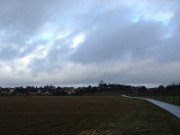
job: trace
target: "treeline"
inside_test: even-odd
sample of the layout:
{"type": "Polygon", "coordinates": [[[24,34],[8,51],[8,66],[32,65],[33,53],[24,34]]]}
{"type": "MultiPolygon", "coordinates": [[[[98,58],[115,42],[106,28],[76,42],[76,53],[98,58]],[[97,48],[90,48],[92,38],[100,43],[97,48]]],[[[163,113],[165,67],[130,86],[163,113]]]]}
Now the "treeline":
{"type": "Polygon", "coordinates": [[[118,94],[120,95],[127,92],[137,88],[129,85],[113,84],[100,83],[98,86],[93,86],[89,85],[88,87],[81,87],[77,88],[71,87],[54,87],[56,86],[49,85],[42,87],[26,86],[26,88],[22,87],[8,88],[1,88],[0,86],[0,96],[12,96],[16,95],[21,96],[40,96],[47,95],[60,96],[75,95],[73,96],[80,95],[104,95],[102,94],[111,95],[118,94]]]}
{"type": "Polygon", "coordinates": [[[76,89],[77,92],[81,95],[95,96],[98,95],[121,95],[132,89],[132,86],[128,85],[114,84],[112,84],[100,83],[99,86],[93,86],[89,85],[88,87],[81,87],[76,89]]]}
{"type": "Polygon", "coordinates": [[[138,90],[133,91],[129,91],[127,94],[132,96],[147,97],[160,100],[176,104],[180,105],[180,84],[173,84],[166,86],[166,87],[162,85],[159,86],[159,87],[147,89],[146,87],[142,87],[137,89],[138,90]]]}
{"type": "Polygon", "coordinates": [[[21,96],[49,96],[47,95],[60,96],[71,95],[75,93],[75,91],[73,87],[56,87],[51,85],[47,85],[47,86],[42,87],[26,86],[26,88],[22,87],[8,88],[1,88],[0,86],[0,96],[16,96],[14,95],[21,96]]]}
{"type": "Polygon", "coordinates": [[[87,95],[89,96],[108,95],[120,95],[124,94],[132,96],[148,97],[169,102],[176,104],[180,104],[180,84],[174,84],[166,86],[160,85],[159,87],[153,88],[147,88],[144,86],[137,86],[137,87],[129,85],[115,84],[107,84],[102,81],[101,80],[98,86],[93,86],[89,85],[88,87],[81,87],[77,88],[71,87],[57,87],[50,85],[49,87],[49,85],[42,87],[38,87],[28,86],[25,88],[21,87],[9,88],[1,88],[0,86],[0,96],[16,96],[14,95],[23,96],[41,96],[45,95],[60,96],[68,96],[66,95],[81,96],[87,95]]]}
{"type": "Polygon", "coordinates": [[[125,94],[130,96],[145,97],[156,99],[179,105],[180,105],[180,84],[173,84],[166,86],[160,85],[159,87],[151,88],[147,88],[144,86],[137,86],[137,87],[129,85],[113,84],[111,84],[101,83],[101,81],[98,87],[90,87],[92,86],[86,87],[79,89],[79,92],[83,95],[104,95],[102,94],[111,95],[120,95],[125,94]]]}

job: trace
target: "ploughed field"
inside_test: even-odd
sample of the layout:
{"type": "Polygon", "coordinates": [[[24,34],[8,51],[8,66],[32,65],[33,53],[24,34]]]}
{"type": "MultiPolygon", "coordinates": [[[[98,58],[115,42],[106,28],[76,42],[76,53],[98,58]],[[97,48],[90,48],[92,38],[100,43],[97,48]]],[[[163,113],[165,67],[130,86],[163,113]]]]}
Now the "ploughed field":
{"type": "Polygon", "coordinates": [[[103,97],[99,96],[79,97],[55,97],[51,96],[47,97],[16,97],[0,97],[0,135],[119,135],[123,134],[129,135],[133,134],[140,135],[176,135],[180,134],[180,120],[170,114],[162,109],[146,101],[142,100],[130,99],[122,97],[117,96],[103,97]]]}

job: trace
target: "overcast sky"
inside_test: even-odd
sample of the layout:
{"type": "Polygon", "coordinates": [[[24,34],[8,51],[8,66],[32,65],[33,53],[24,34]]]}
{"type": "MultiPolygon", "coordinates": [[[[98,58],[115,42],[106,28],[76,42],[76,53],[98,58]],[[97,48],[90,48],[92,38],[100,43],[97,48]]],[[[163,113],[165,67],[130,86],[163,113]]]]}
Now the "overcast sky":
{"type": "Polygon", "coordinates": [[[0,86],[6,87],[23,86],[29,85],[40,86],[49,84],[62,86],[67,85],[75,85],[98,84],[101,79],[108,83],[115,83],[152,86],[162,84],[164,85],[180,81],[180,0],[87,0],[0,0],[0,86]]]}

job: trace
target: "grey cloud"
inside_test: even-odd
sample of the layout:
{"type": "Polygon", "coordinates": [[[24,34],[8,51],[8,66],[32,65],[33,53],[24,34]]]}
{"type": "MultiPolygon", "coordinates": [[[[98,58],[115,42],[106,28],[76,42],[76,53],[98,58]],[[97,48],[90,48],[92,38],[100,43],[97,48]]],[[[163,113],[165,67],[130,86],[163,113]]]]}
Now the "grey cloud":
{"type": "Polygon", "coordinates": [[[3,47],[2,49],[1,47],[0,54],[0,60],[4,60],[5,61],[14,59],[14,57],[18,56],[18,50],[15,48],[10,47],[12,48],[9,47],[3,47]]]}
{"type": "Polygon", "coordinates": [[[32,77],[36,77],[40,74],[39,73],[45,72],[48,73],[48,74],[53,72],[53,69],[54,65],[52,65],[50,61],[44,58],[34,58],[36,59],[32,59],[30,64],[28,66],[30,67],[32,75],[34,76],[32,77]]]}
{"type": "Polygon", "coordinates": [[[172,19],[172,25],[174,25],[176,34],[179,34],[180,32],[180,10],[178,10],[177,12],[176,10],[174,17],[172,19]]]}
{"type": "Polygon", "coordinates": [[[0,13],[0,17],[3,18],[0,23],[1,24],[0,26],[4,28],[8,28],[14,30],[20,30],[26,34],[36,31],[40,25],[44,23],[44,21],[48,19],[50,15],[48,12],[49,11],[47,6],[47,4],[50,8],[53,2],[51,0],[51,2],[47,0],[41,1],[42,0],[38,1],[33,0],[31,1],[17,0],[6,2],[8,1],[2,0],[1,3],[0,13]]]}
{"type": "Polygon", "coordinates": [[[180,73],[178,70],[178,69],[180,66],[180,64],[176,63],[170,63],[166,64],[158,63],[155,61],[151,61],[146,60],[148,61],[144,61],[133,63],[123,63],[118,65],[114,65],[110,67],[106,68],[105,67],[99,68],[100,69],[96,72],[93,73],[97,75],[96,77],[92,76],[89,77],[81,81],[82,82],[86,84],[91,83],[89,82],[98,83],[100,79],[101,80],[103,79],[104,81],[108,83],[135,84],[169,84],[173,82],[171,81],[175,81],[180,80],[180,77],[176,74],[180,74],[180,73]]]}
{"type": "Polygon", "coordinates": [[[17,0],[11,1],[1,0],[0,3],[0,19],[1,17],[0,26],[0,39],[1,37],[0,44],[1,55],[2,57],[7,54],[5,53],[11,53],[11,55],[12,56],[6,56],[6,60],[10,59],[14,59],[18,57],[24,56],[27,51],[23,51],[23,55],[22,53],[18,51],[21,49],[25,49],[29,48],[30,52],[34,45],[36,46],[38,45],[37,42],[42,42],[40,41],[35,41],[36,45],[34,43],[27,45],[27,41],[31,40],[34,36],[37,36],[37,32],[41,29],[42,26],[48,22],[52,22],[54,21],[61,20],[63,15],[67,15],[68,13],[73,12],[73,7],[78,4],[78,2],[74,2],[73,1],[74,5],[72,5],[68,3],[70,1],[60,0],[61,1],[55,0],[54,1],[48,0],[40,0],[36,1],[36,0],[27,1],[21,0],[17,0]],[[5,44],[6,44],[7,48],[3,48],[1,47],[5,44]],[[12,53],[10,52],[12,49],[12,53]],[[13,46],[13,48],[10,47],[13,46]]]}
{"type": "Polygon", "coordinates": [[[164,62],[180,62],[180,56],[179,54],[180,46],[179,42],[180,44],[180,35],[176,35],[178,36],[175,36],[164,41],[165,43],[160,47],[162,48],[156,48],[158,49],[153,52],[155,52],[154,55],[157,55],[157,59],[159,59],[159,61],[164,62]]]}
{"type": "MultiPolygon", "coordinates": [[[[125,8],[122,9],[117,9],[114,14],[111,10],[101,14],[92,19],[93,24],[96,24],[97,28],[96,30],[91,32],[86,38],[85,42],[81,44],[76,52],[71,57],[73,61],[83,63],[97,63],[105,61],[121,61],[129,59],[134,60],[152,59],[156,59],[160,61],[179,61],[180,56],[178,52],[179,48],[179,24],[180,26],[179,19],[179,11],[176,11],[174,18],[170,21],[169,26],[164,26],[163,22],[157,21],[144,21],[142,18],[138,23],[133,23],[126,19],[126,15],[127,17],[133,10],[128,12],[125,8]],[[172,37],[166,39],[164,38],[169,32],[172,28],[176,28],[175,29],[172,34],[172,37]]],[[[174,4],[173,2],[169,4],[174,4]]]]}
{"type": "MultiPolygon", "coordinates": [[[[133,3],[132,1],[128,0],[115,1],[103,0],[104,1],[91,0],[87,1],[83,0],[74,1],[70,0],[31,0],[27,1],[21,0],[16,0],[10,1],[4,0],[0,0],[0,64],[7,63],[6,67],[12,67],[11,62],[15,61],[18,58],[22,58],[32,54],[37,56],[28,59],[30,60],[26,70],[23,70],[25,76],[27,69],[31,70],[32,78],[38,78],[40,73],[48,74],[50,76],[60,72],[64,73],[65,81],[63,78],[59,77],[63,83],[93,83],[97,82],[101,79],[105,79],[109,82],[116,82],[120,81],[124,83],[145,83],[166,82],[173,79],[173,75],[177,81],[179,72],[176,73],[170,70],[172,69],[176,71],[178,66],[167,66],[168,64],[172,65],[172,63],[180,63],[179,47],[180,39],[180,11],[178,5],[179,1],[148,0],[148,2],[140,1],[150,6],[146,7],[150,13],[162,13],[166,11],[171,11],[175,14],[167,26],[164,26],[163,22],[158,20],[152,19],[147,20],[143,15],[138,16],[139,21],[135,23],[133,20],[134,14],[138,14],[141,10],[137,5],[138,0],[132,4],[125,4],[126,2],[133,3]],[[42,29],[47,24],[55,26],[55,31],[53,37],[49,39],[41,39],[42,29]],[[84,42],[79,44],[78,48],[72,48],[73,39],[79,34],[85,34],[84,42]],[[43,57],[38,57],[42,52],[35,52],[40,46],[46,47],[46,55],[43,57]],[[70,32],[68,35],[60,39],[55,39],[59,34],[63,35],[66,30],[70,32]],[[166,38],[164,37],[172,29],[172,35],[166,38]],[[67,69],[67,63],[73,65],[73,66],[67,69]],[[80,66],[80,68],[75,70],[74,68],[80,66]],[[118,70],[124,66],[124,70],[118,70]],[[156,73],[160,77],[155,78],[156,73]],[[125,66],[129,61],[130,65],[125,66]],[[142,61],[151,61],[146,63],[142,61]],[[94,64],[93,66],[89,66],[89,64],[94,64]],[[160,71],[162,67],[163,72],[160,71]]],[[[41,78],[42,80],[36,80],[40,82],[45,78],[41,78]]],[[[17,66],[12,70],[16,70],[17,66]]],[[[2,69],[3,65],[0,66],[2,69]]]]}
{"type": "Polygon", "coordinates": [[[28,65],[31,69],[31,71],[33,75],[37,75],[39,73],[46,72],[51,73],[56,69],[61,69],[63,68],[63,64],[64,66],[68,60],[69,55],[71,55],[68,53],[71,53],[71,49],[68,43],[67,44],[65,39],[59,39],[61,40],[56,40],[50,49],[48,49],[47,54],[44,58],[36,58],[36,57],[31,59],[30,63],[28,65]]]}
{"type": "Polygon", "coordinates": [[[72,59],[78,62],[88,63],[89,62],[100,62],[116,58],[119,59],[123,59],[129,56],[129,54],[132,58],[137,59],[135,58],[141,59],[141,58],[146,56],[146,51],[150,48],[154,46],[158,46],[161,41],[160,37],[159,39],[160,34],[160,30],[161,26],[157,23],[145,23],[145,22],[134,24],[128,24],[122,25],[121,22],[117,22],[117,24],[113,22],[107,24],[104,24],[102,27],[102,23],[99,29],[98,27],[97,30],[93,32],[87,37],[85,42],[79,46],[78,51],[73,54],[72,59]]]}
{"type": "Polygon", "coordinates": [[[17,58],[21,58],[26,56],[30,54],[37,49],[38,46],[42,44],[46,44],[46,41],[44,40],[40,40],[33,43],[29,44],[28,43],[16,44],[9,44],[6,42],[7,45],[2,46],[4,45],[2,45],[0,49],[0,60],[3,61],[10,61],[17,58]]]}
{"type": "Polygon", "coordinates": [[[180,57],[179,53],[180,47],[180,16],[180,10],[178,11],[177,11],[169,24],[169,27],[171,27],[171,29],[169,33],[171,33],[168,38],[163,38],[161,42],[158,46],[155,47],[150,49],[148,52],[148,54],[152,53],[155,58],[160,62],[166,63],[169,62],[180,62],[180,57]]]}
{"type": "Polygon", "coordinates": [[[0,19],[1,17],[0,26],[0,36],[1,40],[0,41],[0,47],[1,60],[6,60],[6,61],[10,60],[26,55],[25,52],[29,53],[30,52],[32,47],[26,47],[30,45],[25,44],[38,30],[38,29],[46,20],[49,16],[47,12],[45,6],[46,8],[47,1],[24,1],[20,0],[10,1],[1,0],[0,3],[0,19]],[[26,49],[28,48],[30,50],[21,52],[18,50],[23,49],[27,50],[26,49]],[[6,47],[4,48],[2,47],[5,43],[6,47]]]}

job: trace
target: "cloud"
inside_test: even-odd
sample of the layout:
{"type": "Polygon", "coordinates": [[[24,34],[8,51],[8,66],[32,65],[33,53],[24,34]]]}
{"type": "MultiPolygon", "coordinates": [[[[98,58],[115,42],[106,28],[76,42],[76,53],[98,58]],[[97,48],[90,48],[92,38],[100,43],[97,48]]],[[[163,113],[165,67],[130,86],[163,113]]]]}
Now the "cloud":
{"type": "Polygon", "coordinates": [[[137,0],[133,1],[129,0],[112,1],[106,0],[101,1],[91,0],[88,1],[82,0],[73,1],[69,0],[30,0],[32,1],[16,0],[12,1],[0,0],[0,18],[3,18],[0,23],[0,81],[6,85],[37,84],[44,84],[48,83],[61,84],[70,84],[95,83],[102,79],[112,82],[133,83],[168,83],[172,81],[179,81],[180,74],[178,71],[180,60],[179,52],[180,48],[179,44],[180,40],[179,1],[177,0],[172,1],[154,0],[141,1],[137,0]]]}
{"type": "Polygon", "coordinates": [[[92,32],[91,35],[87,35],[90,37],[86,37],[86,41],[81,44],[81,45],[76,52],[72,55],[72,59],[78,62],[85,62],[83,63],[92,62],[100,62],[110,60],[115,58],[118,59],[122,59],[126,60],[130,57],[133,59],[141,59],[141,58],[146,56],[146,52],[147,52],[149,48],[159,45],[161,41],[160,34],[160,30],[161,26],[157,23],[147,23],[141,22],[143,23],[122,25],[119,22],[119,26],[113,26],[113,22],[110,26],[110,28],[105,27],[107,26],[105,25],[100,27],[102,28],[97,28],[96,31],[92,32]]]}

